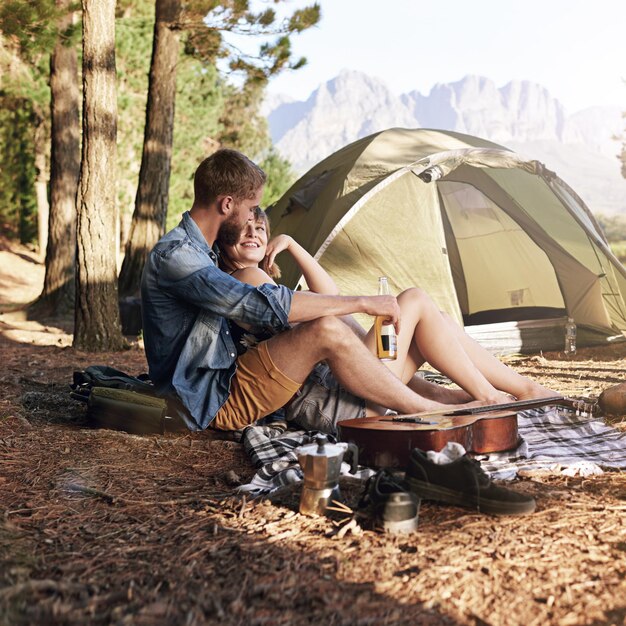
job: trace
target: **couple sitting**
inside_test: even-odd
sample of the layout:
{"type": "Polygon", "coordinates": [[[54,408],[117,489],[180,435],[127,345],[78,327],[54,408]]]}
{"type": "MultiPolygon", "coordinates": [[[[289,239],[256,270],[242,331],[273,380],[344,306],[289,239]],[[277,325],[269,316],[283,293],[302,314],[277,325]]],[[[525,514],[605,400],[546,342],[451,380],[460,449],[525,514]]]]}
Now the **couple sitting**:
{"type": "Polygon", "coordinates": [[[511,370],[477,344],[420,289],[408,289],[397,296],[341,296],[331,278],[307,252],[289,236],[281,235],[270,241],[267,219],[259,207],[266,177],[263,171],[238,151],[222,149],[203,161],[194,175],[194,203],[178,226],[164,236],[150,253],[142,280],[142,307],[144,322],[144,340],[151,378],[162,394],[176,394],[186,409],[186,423],[193,431],[209,427],[227,431],[241,428],[285,406],[286,418],[302,428],[334,432],[336,421],[384,413],[387,408],[405,414],[448,407],[489,404],[556,395],[549,390],[511,370]],[[384,363],[376,358],[373,329],[366,333],[350,317],[353,312],[385,317],[397,328],[398,359],[384,363]],[[275,257],[284,250],[291,254],[300,267],[311,291],[294,291],[275,283],[276,270],[275,257]],[[425,361],[454,381],[462,389],[450,391],[414,375],[425,361]],[[213,251],[217,242],[222,258],[213,251]]]}

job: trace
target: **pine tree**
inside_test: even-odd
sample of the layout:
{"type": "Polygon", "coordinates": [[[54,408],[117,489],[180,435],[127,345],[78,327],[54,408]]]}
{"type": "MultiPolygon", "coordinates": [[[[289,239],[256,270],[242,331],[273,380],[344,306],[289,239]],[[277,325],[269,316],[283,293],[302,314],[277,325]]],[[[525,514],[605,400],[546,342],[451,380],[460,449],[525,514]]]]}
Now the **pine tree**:
{"type": "MultiPolygon", "coordinates": [[[[19,170],[21,178],[32,169],[23,162],[27,158],[32,159],[34,177],[32,181],[32,189],[20,188],[19,193],[22,204],[32,197],[36,199],[39,231],[38,238],[41,253],[46,255],[46,273],[42,293],[29,311],[37,315],[64,314],[73,308],[75,237],[75,202],[80,154],[79,101],[77,64],[74,33],[77,29],[73,3],[68,0],[8,0],[0,12],[0,24],[4,33],[13,43],[17,61],[22,69],[8,84],[8,89],[4,91],[5,98],[19,94],[33,114],[29,117],[27,134],[31,139],[18,159],[6,159],[10,169],[19,170]],[[50,181],[50,205],[48,214],[48,168],[50,181]]],[[[12,146],[5,140],[2,147],[5,153],[12,146]]],[[[29,211],[21,210],[20,215],[26,218],[29,211]]]]}
{"type": "Polygon", "coordinates": [[[77,234],[77,284],[74,339],[73,344],[77,349],[100,351],[121,349],[125,343],[120,331],[115,250],[116,224],[115,190],[117,117],[115,60],[115,0],[82,0],[83,17],[83,140],[79,187],[77,234]]]}
{"type": "Polygon", "coordinates": [[[152,54],[141,166],[134,213],[119,281],[120,296],[133,295],[137,290],[146,255],[162,234],[166,224],[173,138],[177,64],[179,52],[179,36],[181,5],[180,0],[156,0],[156,7],[152,54]]]}
{"type": "MultiPolygon", "coordinates": [[[[212,4],[202,0],[189,0],[182,13],[180,0],[158,0],[149,93],[147,105],[145,139],[136,204],[119,282],[121,295],[131,295],[137,292],[146,255],[163,233],[166,225],[174,115],[174,91],[170,89],[175,76],[175,66],[170,61],[157,65],[160,47],[164,58],[175,59],[174,50],[178,48],[178,39],[174,34],[175,28],[184,28],[187,33],[185,45],[186,52],[213,64],[218,56],[227,56],[229,52],[221,33],[227,31],[255,35],[272,33],[280,35],[274,44],[262,44],[257,58],[247,58],[231,53],[231,71],[243,72],[246,76],[245,87],[239,92],[242,100],[234,106],[239,111],[245,111],[247,104],[260,93],[270,77],[287,68],[297,69],[306,63],[304,58],[292,63],[289,35],[300,32],[318,22],[320,15],[319,5],[315,5],[295,12],[280,24],[276,24],[276,14],[272,8],[256,14],[250,10],[248,0],[226,0],[212,4]],[[159,84],[168,86],[163,105],[157,98],[159,84]],[[152,110],[156,107],[162,107],[164,115],[152,110]],[[163,184],[155,183],[160,175],[163,184]],[[162,73],[166,71],[170,73],[169,79],[162,73]]],[[[228,136],[229,128],[223,136],[228,144],[242,143],[239,137],[233,137],[233,132],[241,132],[237,127],[228,136]]],[[[222,118],[222,122],[228,124],[228,118],[222,118]]]]}
{"type": "Polygon", "coordinates": [[[48,59],[56,34],[56,10],[53,0],[4,0],[0,5],[0,119],[3,131],[0,137],[0,151],[3,157],[0,177],[1,197],[0,216],[8,231],[17,234],[23,243],[38,242],[41,254],[45,253],[47,229],[48,201],[47,197],[49,125],[48,107],[49,99],[48,77],[49,73],[48,59]]]}
{"type": "Polygon", "coordinates": [[[58,37],[50,59],[51,119],[51,135],[50,210],[44,284],[42,292],[34,308],[38,314],[62,315],[74,309],[76,237],[76,200],[80,163],[80,111],[77,54],[73,44],[73,31],[77,16],[71,9],[71,0],[57,0],[56,5],[60,12],[58,23],[58,37]]]}

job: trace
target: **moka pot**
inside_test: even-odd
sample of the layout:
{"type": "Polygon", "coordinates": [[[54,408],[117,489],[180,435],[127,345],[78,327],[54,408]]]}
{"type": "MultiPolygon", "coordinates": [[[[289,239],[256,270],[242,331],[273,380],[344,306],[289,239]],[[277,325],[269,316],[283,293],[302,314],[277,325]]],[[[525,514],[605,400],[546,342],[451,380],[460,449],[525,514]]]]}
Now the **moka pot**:
{"type": "Polygon", "coordinates": [[[297,449],[298,459],[304,474],[304,482],[302,490],[299,509],[300,513],[313,516],[318,515],[324,515],[329,504],[334,500],[340,501],[340,496],[338,484],[344,454],[348,450],[352,452],[351,473],[355,473],[358,465],[358,451],[355,444],[342,443],[330,444],[326,435],[321,434],[316,436],[314,443],[303,446],[297,449]]]}

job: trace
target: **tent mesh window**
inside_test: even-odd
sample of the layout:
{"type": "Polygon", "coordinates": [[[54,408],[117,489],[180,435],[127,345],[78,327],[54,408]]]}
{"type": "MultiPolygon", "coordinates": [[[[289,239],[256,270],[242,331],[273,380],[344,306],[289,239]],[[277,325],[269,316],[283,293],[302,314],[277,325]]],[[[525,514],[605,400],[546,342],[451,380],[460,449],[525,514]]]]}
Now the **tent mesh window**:
{"type": "Polygon", "coordinates": [[[554,269],[546,254],[506,212],[475,187],[467,183],[442,181],[438,183],[440,195],[446,216],[444,223],[449,230],[446,234],[447,241],[455,241],[458,254],[451,257],[451,262],[459,263],[459,267],[451,267],[457,292],[467,294],[462,312],[465,323],[488,323],[528,319],[536,319],[562,316],[566,310],[554,269]]]}

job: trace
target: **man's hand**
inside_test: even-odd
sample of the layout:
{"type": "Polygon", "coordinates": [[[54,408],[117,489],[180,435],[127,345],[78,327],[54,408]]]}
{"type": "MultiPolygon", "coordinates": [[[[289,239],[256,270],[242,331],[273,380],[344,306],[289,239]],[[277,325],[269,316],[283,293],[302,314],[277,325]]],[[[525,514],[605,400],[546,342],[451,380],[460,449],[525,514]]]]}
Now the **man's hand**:
{"type": "Polygon", "coordinates": [[[268,242],[265,257],[265,266],[269,269],[273,266],[275,258],[280,252],[287,250],[295,242],[291,236],[284,234],[280,234],[268,242]]]}
{"type": "Polygon", "coordinates": [[[385,318],[384,323],[393,324],[397,335],[400,331],[401,315],[401,311],[395,296],[389,295],[381,295],[379,296],[368,296],[364,298],[365,302],[365,309],[363,312],[373,316],[380,316],[385,318]]]}

